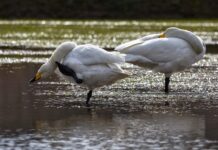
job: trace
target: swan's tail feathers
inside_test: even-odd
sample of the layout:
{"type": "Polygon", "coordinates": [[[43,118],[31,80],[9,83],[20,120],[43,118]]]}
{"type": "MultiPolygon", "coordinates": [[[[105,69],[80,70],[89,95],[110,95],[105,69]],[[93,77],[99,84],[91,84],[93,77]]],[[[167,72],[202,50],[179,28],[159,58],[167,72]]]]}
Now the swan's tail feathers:
{"type": "Polygon", "coordinates": [[[123,79],[132,75],[130,72],[124,70],[121,74],[120,72],[120,79],[123,79]]]}
{"type": "Polygon", "coordinates": [[[119,73],[121,78],[125,78],[131,75],[131,73],[125,70],[123,70],[119,64],[113,63],[115,64],[108,64],[108,66],[112,69],[113,69],[114,72],[119,73]]]}
{"type": "Polygon", "coordinates": [[[122,55],[121,53],[117,52],[111,52],[108,54],[112,56],[109,58],[107,59],[109,59],[108,62],[112,63],[116,63],[120,64],[125,63],[125,59],[122,55]]]}
{"type": "Polygon", "coordinates": [[[156,62],[154,62],[147,58],[142,56],[130,54],[123,54],[126,63],[130,63],[138,66],[148,68],[152,68],[158,65],[156,62]]]}
{"type": "Polygon", "coordinates": [[[121,64],[125,63],[125,58],[123,54],[119,52],[115,51],[109,53],[112,55],[113,55],[113,61],[110,61],[110,63],[116,63],[121,64]]]}

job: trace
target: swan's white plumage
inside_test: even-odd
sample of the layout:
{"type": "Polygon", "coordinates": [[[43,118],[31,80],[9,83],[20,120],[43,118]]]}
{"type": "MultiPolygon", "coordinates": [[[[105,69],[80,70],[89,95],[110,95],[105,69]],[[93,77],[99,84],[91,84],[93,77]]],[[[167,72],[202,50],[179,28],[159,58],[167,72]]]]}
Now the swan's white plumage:
{"type": "Polygon", "coordinates": [[[55,49],[55,50],[50,58],[50,61],[55,61],[60,62],[61,60],[62,59],[73,49],[77,46],[77,44],[73,42],[65,42],[61,44],[55,49]]]}
{"type": "Polygon", "coordinates": [[[125,63],[124,58],[121,57],[112,53],[106,51],[102,49],[97,46],[89,44],[85,44],[87,45],[79,45],[72,50],[74,51],[72,51],[67,55],[65,59],[69,59],[69,61],[71,57],[75,58],[81,62],[85,65],[102,64],[119,63],[125,63]]]}
{"type": "MultiPolygon", "coordinates": [[[[96,46],[89,44],[85,44],[87,45],[79,45],[77,46],[68,53],[61,61],[62,64],[67,66],[75,71],[78,77],[79,78],[83,80],[82,86],[86,87],[91,90],[98,87],[105,85],[108,85],[113,83],[120,79],[124,78],[128,76],[128,73],[121,69],[121,68],[118,64],[118,63],[122,63],[124,62],[124,58],[106,51],[96,46]]],[[[58,75],[59,74],[69,81],[74,82],[73,78],[62,74],[59,71],[58,75]]]]}
{"type": "Polygon", "coordinates": [[[105,85],[109,85],[115,82],[120,79],[126,78],[129,74],[122,69],[119,64],[125,62],[121,54],[114,54],[106,51],[96,46],[90,44],[80,45],[77,46],[74,42],[64,42],[57,47],[47,62],[42,65],[39,69],[34,78],[30,80],[30,84],[31,83],[38,80],[42,78],[46,78],[47,77],[55,72],[67,80],[76,83],[89,89],[89,92],[87,93],[86,106],[90,106],[89,102],[92,95],[92,90],[98,87],[104,86],[105,85]]]}
{"type": "Polygon", "coordinates": [[[157,72],[161,72],[170,75],[174,72],[180,71],[190,66],[194,63],[201,59],[205,53],[206,49],[201,39],[189,31],[176,28],[172,27],[174,28],[169,28],[164,32],[165,38],[160,38],[162,34],[156,34],[143,37],[139,39],[122,44],[114,49],[126,54],[125,61],[142,67],[149,68],[157,72]]]}
{"type": "Polygon", "coordinates": [[[166,30],[164,33],[166,37],[172,37],[179,38],[184,40],[191,45],[193,50],[198,54],[199,54],[204,51],[206,50],[205,46],[202,39],[193,33],[187,30],[180,29],[175,27],[171,27],[167,29],[166,30]]]}
{"type": "Polygon", "coordinates": [[[57,68],[57,64],[54,62],[59,62],[68,67],[72,69],[76,74],[78,78],[83,80],[82,84],[79,84],[91,90],[95,88],[100,87],[105,85],[109,85],[115,82],[120,79],[127,77],[129,73],[123,70],[119,65],[119,63],[124,63],[124,58],[120,55],[111,53],[104,50],[96,46],[90,44],[80,45],[77,46],[74,42],[64,42],[58,46],[52,55],[47,62],[40,67],[37,74],[40,74],[40,77],[44,78],[50,75],[55,72],[59,75],[63,77],[67,80],[75,83],[74,79],[70,76],[63,75],[57,68]]]}
{"type": "Polygon", "coordinates": [[[135,40],[122,44],[116,47],[115,50],[120,51],[124,52],[123,53],[130,48],[140,44],[144,43],[144,41],[145,41],[157,38],[161,35],[159,34],[151,34],[153,35],[149,35],[135,40]]]}

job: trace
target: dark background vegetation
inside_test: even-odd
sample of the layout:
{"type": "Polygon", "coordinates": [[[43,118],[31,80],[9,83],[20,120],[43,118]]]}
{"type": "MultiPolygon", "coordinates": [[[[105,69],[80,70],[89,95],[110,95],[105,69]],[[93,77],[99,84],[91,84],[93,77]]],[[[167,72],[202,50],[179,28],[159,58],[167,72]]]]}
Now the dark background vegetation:
{"type": "Polygon", "coordinates": [[[81,18],[90,19],[138,19],[161,18],[214,18],[218,17],[218,0],[0,0],[0,18],[4,19],[23,18],[41,18],[39,19],[47,18],[56,19],[54,18],[73,19],[83,19],[81,18]]]}

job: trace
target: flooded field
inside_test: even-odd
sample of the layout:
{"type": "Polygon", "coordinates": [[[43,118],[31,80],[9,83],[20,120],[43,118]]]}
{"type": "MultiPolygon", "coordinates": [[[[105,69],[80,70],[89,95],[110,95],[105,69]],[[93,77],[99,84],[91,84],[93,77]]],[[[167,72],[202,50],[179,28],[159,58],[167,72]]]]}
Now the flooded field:
{"type": "Polygon", "coordinates": [[[9,48],[7,47],[18,48],[29,48],[33,49],[52,48],[56,47],[60,43],[64,41],[69,40],[74,41],[81,44],[86,43],[91,43],[96,44],[102,47],[109,48],[113,48],[119,44],[142,36],[155,33],[164,31],[166,28],[174,26],[182,28],[193,31],[201,37],[206,43],[211,45],[218,44],[218,20],[177,20],[163,21],[159,20],[143,21],[101,21],[89,20],[91,21],[83,20],[74,20],[70,21],[58,20],[16,20],[12,21],[4,20],[0,20],[0,47],[9,48]]]}
{"type": "Polygon", "coordinates": [[[0,68],[0,149],[29,149],[33,150],[48,149],[141,149],[218,149],[218,73],[218,54],[207,54],[205,58],[191,68],[183,72],[174,74],[170,86],[170,94],[165,95],[163,91],[164,83],[164,76],[132,65],[126,64],[122,67],[130,72],[134,75],[129,78],[122,80],[111,86],[103,87],[94,91],[91,101],[92,108],[85,108],[85,100],[87,91],[75,85],[71,85],[67,82],[59,78],[55,75],[50,78],[31,85],[28,82],[33,76],[38,68],[53,52],[53,48],[62,41],[71,40],[75,41],[80,44],[85,43],[91,43],[98,44],[103,47],[112,48],[117,44],[146,34],[158,32],[163,30],[169,26],[176,26],[194,30],[198,34],[205,40],[207,44],[217,44],[218,22],[214,21],[193,22],[175,21],[168,22],[164,21],[155,22],[153,21],[133,21],[131,22],[123,21],[23,21],[0,21],[0,68]]]}

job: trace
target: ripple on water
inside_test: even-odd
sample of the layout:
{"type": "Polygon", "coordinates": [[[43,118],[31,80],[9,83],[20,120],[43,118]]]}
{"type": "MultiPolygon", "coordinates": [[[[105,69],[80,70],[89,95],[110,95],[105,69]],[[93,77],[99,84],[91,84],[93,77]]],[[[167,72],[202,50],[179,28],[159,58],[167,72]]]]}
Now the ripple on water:
{"type": "Polygon", "coordinates": [[[1,57],[0,59],[1,65],[0,69],[1,73],[0,114],[0,149],[89,149],[218,149],[218,144],[217,125],[218,107],[217,96],[218,88],[215,83],[218,81],[217,72],[218,55],[206,55],[205,59],[195,64],[192,68],[176,74],[172,76],[171,89],[170,94],[166,95],[163,92],[163,75],[153,73],[132,65],[125,64],[123,68],[132,72],[133,76],[109,86],[94,90],[92,101],[92,107],[88,109],[84,107],[87,90],[74,85],[72,86],[65,81],[54,76],[47,80],[43,80],[33,85],[27,85],[29,78],[31,78],[41,63],[47,61],[47,52],[41,51],[22,51],[20,53],[17,51],[0,51],[7,58],[1,57]],[[170,103],[167,107],[165,102],[170,103]]]}
{"type": "MultiPolygon", "coordinates": [[[[95,124],[91,121],[92,122],[85,122],[90,124],[85,126],[82,122],[77,122],[78,126],[65,128],[63,131],[58,128],[49,127],[45,123],[44,129],[36,132],[23,134],[18,132],[15,136],[1,135],[0,146],[3,148],[13,148],[38,149],[57,149],[59,148],[70,149],[127,149],[131,148],[138,149],[202,149],[207,148],[216,149],[218,142],[216,141],[211,141],[203,139],[204,133],[198,131],[190,136],[192,130],[181,133],[178,128],[174,131],[171,131],[171,128],[167,126],[167,123],[163,126],[158,118],[150,119],[145,116],[144,120],[137,116],[127,117],[127,115],[122,114],[121,117],[117,114],[115,114],[115,118],[113,120],[113,124],[109,123],[110,126],[104,127],[107,123],[97,122],[100,124],[95,124]]],[[[179,127],[177,122],[174,127],[179,127]]],[[[163,115],[162,118],[167,119],[163,115]]],[[[193,123],[193,120],[189,120],[193,123]]]]}

